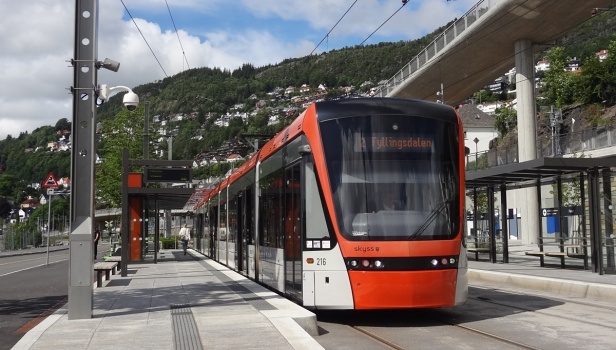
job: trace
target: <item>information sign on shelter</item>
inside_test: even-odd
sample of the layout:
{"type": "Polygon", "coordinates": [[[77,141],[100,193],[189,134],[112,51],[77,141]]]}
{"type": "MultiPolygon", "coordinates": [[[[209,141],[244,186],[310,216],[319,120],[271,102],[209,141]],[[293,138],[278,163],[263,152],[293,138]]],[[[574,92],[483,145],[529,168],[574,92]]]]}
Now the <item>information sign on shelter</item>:
{"type": "Polygon", "coordinates": [[[43,183],[42,182],[42,187],[46,188],[50,188],[55,189],[59,188],[59,186],[58,181],[57,181],[53,172],[50,172],[43,183]]]}
{"type": "Polygon", "coordinates": [[[145,182],[192,182],[192,169],[188,168],[146,168],[145,173],[145,182]]]}

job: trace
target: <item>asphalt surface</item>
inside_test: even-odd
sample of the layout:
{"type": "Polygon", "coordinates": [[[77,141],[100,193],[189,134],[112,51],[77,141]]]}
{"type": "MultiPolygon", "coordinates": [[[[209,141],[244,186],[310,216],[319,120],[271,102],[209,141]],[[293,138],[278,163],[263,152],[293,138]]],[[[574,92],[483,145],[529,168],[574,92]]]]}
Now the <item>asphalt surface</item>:
{"type": "MultiPolygon", "coordinates": [[[[0,340],[0,350],[9,350],[29,331],[65,304],[68,299],[68,274],[69,266],[67,245],[57,247],[50,247],[49,258],[49,264],[47,264],[47,248],[40,248],[17,251],[8,251],[0,252],[0,340]]],[[[98,261],[102,261],[102,256],[109,248],[109,243],[101,242],[98,247],[98,261]]]]}
{"type": "MultiPolygon", "coordinates": [[[[0,340],[0,350],[11,349],[24,335],[67,301],[68,289],[68,259],[60,262],[24,270],[6,275],[0,276],[0,340]]],[[[6,260],[15,258],[0,259],[0,263],[6,260]]]]}

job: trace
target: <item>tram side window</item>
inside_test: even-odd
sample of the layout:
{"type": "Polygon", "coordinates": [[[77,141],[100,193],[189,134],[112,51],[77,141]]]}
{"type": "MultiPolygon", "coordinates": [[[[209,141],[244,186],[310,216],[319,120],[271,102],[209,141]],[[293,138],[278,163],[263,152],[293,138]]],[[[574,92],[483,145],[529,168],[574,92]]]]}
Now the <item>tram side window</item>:
{"type": "Polygon", "coordinates": [[[227,232],[227,240],[231,243],[235,242],[237,233],[237,198],[235,195],[229,200],[228,207],[228,222],[229,224],[227,232]]]}
{"type": "Polygon", "coordinates": [[[283,242],[284,236],[282,231],[283,223],[283,199],[282,194],[284,179],[284,174],[281,169],[264,178],[261,183],[261,194],[259,202],[260,206],[260,245],[279,248],[283,248],[283,242]]]}

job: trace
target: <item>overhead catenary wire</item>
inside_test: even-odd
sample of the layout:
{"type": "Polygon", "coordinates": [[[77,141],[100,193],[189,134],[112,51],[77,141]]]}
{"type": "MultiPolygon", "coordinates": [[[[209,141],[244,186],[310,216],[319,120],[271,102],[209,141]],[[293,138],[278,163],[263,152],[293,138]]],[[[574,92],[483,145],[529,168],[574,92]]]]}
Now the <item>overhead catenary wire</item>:
{"type": "Polygon", "coordinates": [[[178,31],[173,17],[169,6],[167,0],[165,0],[166,5],[175,31],[181,48],[184,61],[185,61],[188,68],[189,70],[190,68],[190,66],[187,60],[186,54],[180,39],[178,31]]]}
{"type": "Polygon", "coordinates": [[[358,45],[360,46],[362,45],[373,35],[384,25],[394,16],[407,4],[407,1],[402,1],[402,6],[397,10],[386,20],[376,29],[365,39],[358,45]]]}
{"type": "Polygon", "coordinates": [[[165,74],[165,77],[169,77],[168,76],[161,63],[143,34],[137,24],[132,15],[124,3],[123,0],[120,0],[120,1],[124,7],[134,24],[137,29],[156,60],[164,74],[165,74]]]}
{"type": "Polygon", "coordinates": [[[359,0],[355,0],[342,16],[329,31],[324,37],[316,46],[311,52],[309,55],[309,56],[313,54],[318,47],[319,47],[323,41],[329,37],[329,35],[340,22],[346,15],[357,2],[359,0]]]}

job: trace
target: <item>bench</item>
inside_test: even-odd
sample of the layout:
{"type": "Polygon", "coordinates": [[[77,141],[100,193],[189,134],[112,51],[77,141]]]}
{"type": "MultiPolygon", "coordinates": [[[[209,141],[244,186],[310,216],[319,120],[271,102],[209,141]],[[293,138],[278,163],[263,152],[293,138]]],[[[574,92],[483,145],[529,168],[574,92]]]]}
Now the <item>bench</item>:
{"type": "Polygon", "coordinates": [[[489,239],[486,234],[476,233],[478,232],[473,230],[471,236],[473,240],[467,242],[467,252],[474,253],[475,255],[475,261],[478,261],[479,253],[490,253],[489,243],[489,239]]]}
{"type": "Polygon", "coordinates": [[[555,257],[561,259],[561,268],[565,268],[565,258],[569,258],[584,259],[584,269],[588,268],[586,245],[587,238],[579,236],[562,237],[554,236],[541,236],[538,243],[539,251],[528,251],[524,254],[530,256],[535,256],[540,258],[540,266],[544,267],[544,257],[555,257]],[[547,247],[552,247],[556,250],[543,250],[547,247]]]}
{"type": "Polygon", "coordinates": [[[117,262],[118,264],[117,268],[120,269],[121,269],[121,256],[111,256],[104,258],[105,260],[105,262],[117,262]]]}
{"type": "Polygon", "coordinates": [[[480,253],[489,253],[490,251],[490,249],[486,247],[467,247],[467,251],[473,253],[475,253],[475,260],[477,261],[480,253]]]}
{"type": "Polygon", "coordinates": [[[98,262],[94,264],[94,270],[97,274],[97,285],[98,287],[102,287],[102,277],[104,273],[107,281],[110,279],[110,274],[115,274],[116,270],[117,265],[118,267],[118,262],[98,262]]]}

